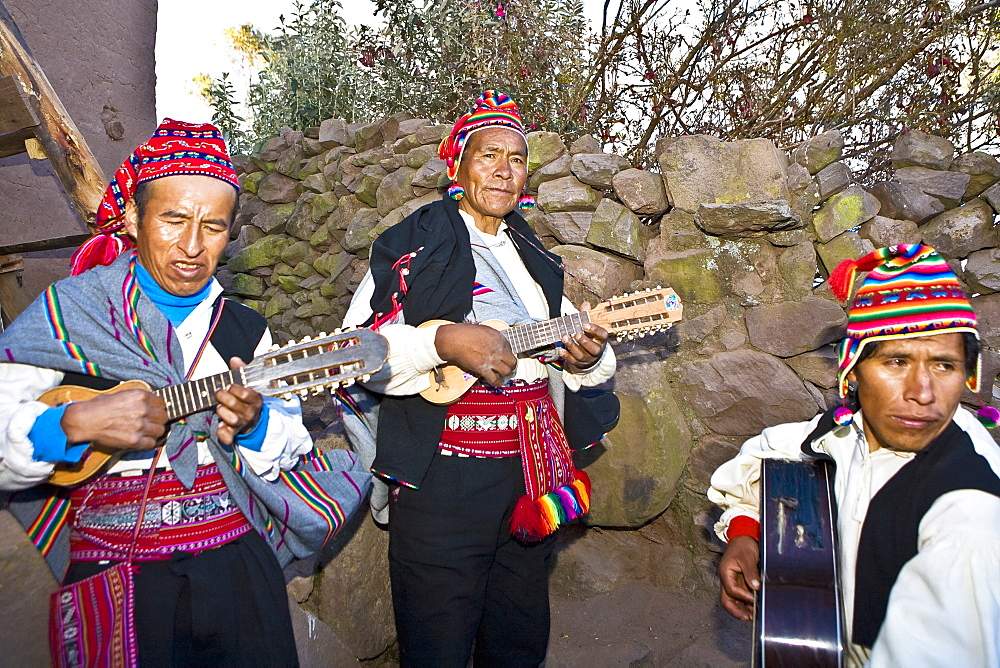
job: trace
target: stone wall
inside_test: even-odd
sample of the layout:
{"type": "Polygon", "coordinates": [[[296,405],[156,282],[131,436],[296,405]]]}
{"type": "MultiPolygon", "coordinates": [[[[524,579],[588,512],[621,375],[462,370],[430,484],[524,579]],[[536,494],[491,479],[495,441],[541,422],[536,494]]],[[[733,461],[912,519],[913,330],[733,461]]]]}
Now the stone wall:
{"type": "MultiPolygon", "coordinates": [[[[1000,242],[993,218],[1000,207],[1000,162],[981,152],[957,156],[949,141],[915,132],[902,135],[892,148],[893,177],[864,188],[841,159],[843,140],[837,131],[818,136],[787,155],[763,139],[725,143],[707,135],[661,140],[658,147],[660,175],[634,168],[587,136],[567,147],[555,133],[529,133],[529,185],[539,204],[527,217],[547,247],[563,257],[569,271],[604,297],[662,284],[672,286],[685,302],[685,318],[673,330],[615,346],[620,368],[611,385],[623,401],[621,423],[597,448],[581,457],[594,482],[593,508],[585,527],[564,532],[552,581],[557,591],[583,597],[609,590],[624,580],[646,580],[673,586],[714,587],[713,554],[721,548],[709,531],[715,514],[703,498],[709,475],[747,438],[776,423],[808,419],[836,399],[834,342],[842,336],[846,316],[822,280],[839,261],[888,244],[926,242],[939,248],[965,282],[982,319],[986,353],[984,398],[1000,367],[1000,242]]],[[[360,127],[331,119],[305,134],[288,130],[267,141],[258,155],[242,160],[241,211],[221,278],[229,291],[266,315],[281,341],[337,327],[366,268],[371,240],[421,206],[438,198],[446,180],[444,163],[436,157],[436,145],[448,128],[404,116],[360,127]]],[[[393,642],[384,569],[385,536],[367,520],[327,568],[296,583],[297,598],[359,658],[374,657],[393,642]],[[371,621],[357,624],[362,609],[371,621]]],[[[326,429],[328,442],[343,445],[332,409],[308,408],[314,430],[326,429]]],[[[567,292],[576,305],[589,298],[582,286],[568,278],[567,292]]]]}

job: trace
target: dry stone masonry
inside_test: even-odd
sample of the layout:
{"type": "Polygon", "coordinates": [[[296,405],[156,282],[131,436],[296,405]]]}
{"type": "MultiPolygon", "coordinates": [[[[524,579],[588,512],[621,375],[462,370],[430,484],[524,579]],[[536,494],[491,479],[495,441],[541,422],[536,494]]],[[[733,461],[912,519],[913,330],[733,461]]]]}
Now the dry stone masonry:
{"type": "MultiPolygon", "coordinates": [[[[659,140],[658,174],[635,168],[587,135],[567,146],[558,134],[529,133],[529,186],[539,205],[526,216],[545,245],[565,259],[567,294],[576,305],[596,300],[583,283],[605,298],[661,284],[672,286],[685,302],[685,318],[675,329],[635,342],[615,344],[621,367],[611,386],[623,400],[621,425],[582,459],[594,481],[594,500],[588,528],[564,533],[552,582],[555,589],[577,593],[591,591],[595,552],[613,544],[613,560],[634,549],[636,568],[624,569],[599,587],[615,587],[617,579],[642,579],[681,586],[715,587],[711,552],[720,550],[709,530],[714,515],[702,496],[713,468],[733,454],[741,441],[770,425],[809,418],[836,400],[834,343],[843,335],[846,315],[822,281],[838,263],[887,244],[926,242],[940,249],[964,281],[983,322],[985,398],[1000,367],[1000,244],[995,219],[1000,207],[1000,162],[983,152],[958,155],[950,141],[915,131],[901,135],[892,146],[892,176],[875,184],[860,184],[842,157],[844,141],[837,130],[810,139],[787,155],[765,139],[726,142],[706,135],[659,140]],[[652,540],[664,561],[647,558],[652,540]],[[600,528],[624,529],[610,541],[600,528]]],[[[303,133],[287,129],[265,142],[256,155],[238,159],[243,187],[240,211],[219,277],[228,291],[265,315],[280,341],[337,328],[366,270],[371,241],[416,209],[441,197],[448,180],[436,146],[449,128],[401,115],[363,126],[332,119],[303,133]]],[[[360,659],[374,658],[392,644],[391,610],[384,568],[385,535],[366,520],[328,566],[296,586],[304,609],[330,625],[344,651],[360,659]],[[358,623],[375,611],[380,619],[358,623]]],[[[333,410],[307,406],[325,442],[343,445],[333,410]]]]}

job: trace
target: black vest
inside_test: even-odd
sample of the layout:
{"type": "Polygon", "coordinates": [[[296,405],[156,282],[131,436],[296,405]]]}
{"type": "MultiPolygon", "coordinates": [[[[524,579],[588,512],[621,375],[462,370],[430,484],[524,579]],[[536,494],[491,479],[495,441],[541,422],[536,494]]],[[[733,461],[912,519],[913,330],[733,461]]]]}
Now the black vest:
{"type": "MultiPolygon", "coordinates": [[[[938,498],[952,491],[967,489],[979,490],[1000,496],[1000,481],[985,458],[976,452],[969,435],[952,421],[942,433],[891,478],[871,500],[862,529],[857,558],[852,642],[872,648],[884,621],[890,593],[902,568],[918,552],[918,530],[922,518],[938,498]]],[[[997,574],[983,574],[991,578],[997,574]]]]}

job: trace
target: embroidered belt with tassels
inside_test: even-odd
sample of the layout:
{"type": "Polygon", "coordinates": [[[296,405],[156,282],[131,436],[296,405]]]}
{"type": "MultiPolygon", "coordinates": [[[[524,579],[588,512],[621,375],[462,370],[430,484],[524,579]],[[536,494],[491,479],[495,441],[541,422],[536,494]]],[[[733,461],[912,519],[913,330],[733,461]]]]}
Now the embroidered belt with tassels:
{"type": "Polygon", "coordinates": [[[558,527],[587,513],[590,505],[590,480],[585,472],[576,470],[557,412],[549,394],[547,380],[527,385],[493,388],[477,385],[449,410],[441,442],[441,453],[486,457],[521,456],[526,492],[518,501],[511,520],[510,530],[512,535],[525,542],[536,542],[555,532],[558,527]]]}
{"type": "MultiPolygon", "coordinates": [[[[233,540],[252,528],[232,499],[215,463],[198,468],[194,485],[190,490],[184,488],[172,471],[154,474],[134,555],[134,561],[167,559],[175,550],[196,552],[216,547],[233,540]]],[[[69,522],[71,527],[70,541],[71,561],[123,560],[128,553],[136,523],[146,476],[129,478],[103,477],[72,490],[69,522]]]]}

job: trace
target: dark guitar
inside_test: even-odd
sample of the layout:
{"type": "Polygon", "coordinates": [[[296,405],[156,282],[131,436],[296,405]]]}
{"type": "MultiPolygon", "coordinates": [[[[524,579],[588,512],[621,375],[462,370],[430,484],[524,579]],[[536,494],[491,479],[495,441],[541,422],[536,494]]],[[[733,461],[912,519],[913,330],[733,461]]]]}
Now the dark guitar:
{"type": "MultiPolygon", "coordinates": [[[[320,394],[327,387],[351,384],[356,379],[364,379],[380,370],[387,357],[388,345],[382,336],[369,329],[355,329],[291,342],[283,347],[275,346],[246,366],[211,376],[153,390],[165,402],[169,421],[174,421],[216,405],[215,392],[234,384],[243,385],[267,397],[282,396],[289,399],[294,393],[306,397],[309,393],[320,394]]],[[[78,464],[58,464],[48,483],[66,487],[78,485],[99,473],[119,458],[125,452],[92,447],[78,464]]],[[[111,394],[128,389],[151,389],[147,383],[132,379],[105,391],[68,385],[58,386],[44,393],[38,400],[53,406],[89,399],[100,394],[111,394]]]]}
{"type": "Polygon", "coordinates": [[[832,464],[825,461],[810,461],[763,459],[761,467],[761,588],[755,599],[752,665],[760,668],[821,666],[838,667],[844,664],[845,636],[840,613],[841,604],[832,464]]]}

